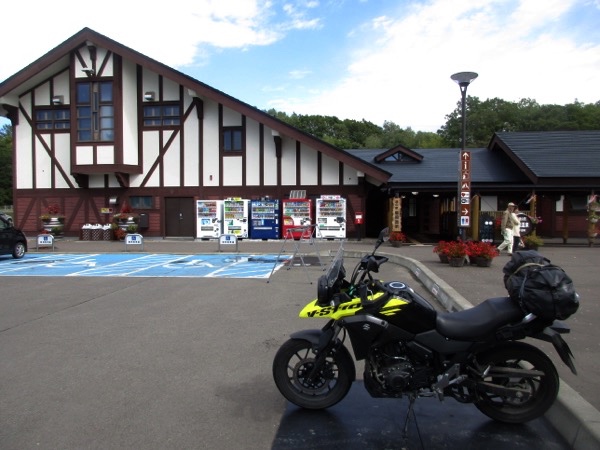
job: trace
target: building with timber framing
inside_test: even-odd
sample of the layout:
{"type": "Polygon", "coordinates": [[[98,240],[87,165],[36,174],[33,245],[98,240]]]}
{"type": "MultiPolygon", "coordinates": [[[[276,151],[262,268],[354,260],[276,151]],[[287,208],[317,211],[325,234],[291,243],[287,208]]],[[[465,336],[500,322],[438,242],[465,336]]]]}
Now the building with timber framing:
{"type": "MultiPolygon", "coordinates": [[[[85,223],[110,223],[111,215],[126,206],[146,216],[143,235],[158,237],[197,237],[196,200],[234,197],[288,199],[291,191],[302,191],[313,200],[323,195],[340,196],[347,200],[347,237],[352,238],[360,225],[363,235],[375,235],[382,226],[399,223],[405,233],[444,237],[456,236],[456,225],[458,149],[410,149],[400,146],[390,149],[342,150],[295,128],[247,104],[144,55],[90,29],[85,28],[0,84],[0,115],[10,119],[13,127],[14,224],[30,234],[41,230],[40,218],[50,205],[57,205],[64,217],[64,234],[77,237],[85,223]],[[400,204],[401,217],[392,218],[394,201],[400,204]],[[364,223],[356,226],[353,219],[357,212],[363,212],[364,223]]],[[[553,237],[586,235],[586,201],[600,189],[600,131],[567,131],[563,132],[495,133],[487,148],[469,149],[473,160],[471,190],[475,213],[502,210],[511,201],[529,207],[535,198],[533,214],[543,218],[537,233],[553,237]]],[[[477,219],[466,234],[477,239],[477,219]]]]}

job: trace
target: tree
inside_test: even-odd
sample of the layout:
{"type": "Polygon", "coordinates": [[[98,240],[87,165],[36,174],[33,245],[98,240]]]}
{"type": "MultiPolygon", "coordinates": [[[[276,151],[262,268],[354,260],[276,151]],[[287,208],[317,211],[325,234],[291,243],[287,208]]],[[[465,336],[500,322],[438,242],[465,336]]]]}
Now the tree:
{"type": "Polygon", "coordinates": [[[0,205],[12,205],[13,200],[12,189],[13,188],[12,183],[13,179],[12,174],[12,127],[8,125],[4,125],[0,130],[0,205]]]}
{"type": "MultiPolygon", "coordinates": [[[[503,100],[497,98],[481,101],[476,97],[468,96],[466,105],[467,111],[466,143],[467,147],[486,147],[494,132],[507,131],[560,131],[583,130],[597,130],[600,126],[600,101],[593,104],[584,104],[576,101],[571,104],[563,105],[541,105],[532,99],[523,99],[516,103],[503,100]]],[[[446,116],[446,124],[441,127],[438,133],[444,140],[445,146],[460,147],[462,130],[461,105],[459,101],[456,109],[446,116]]]]}
{"type": "Polygon", "coordinates": [[[339,148],[346,149],[377,148],[391,148],[401,144],[411,148],[432,148],[442,146],[443,139],[435,133],[427,132],[415,132],[410,128],[404,129],[392,122],[385,121],[382,128],[364,119],[360,121],[349,119],[341,120],[335,116],[307,115],[301,115],[294,113],[290,115],[270,108],[267,113],[280,120],[339,148]]]}

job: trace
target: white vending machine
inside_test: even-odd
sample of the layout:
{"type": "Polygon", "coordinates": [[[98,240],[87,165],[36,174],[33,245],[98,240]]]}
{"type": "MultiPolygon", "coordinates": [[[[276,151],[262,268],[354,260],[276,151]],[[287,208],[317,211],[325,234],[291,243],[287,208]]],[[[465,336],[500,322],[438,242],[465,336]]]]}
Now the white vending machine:
{"type": "Polygon", "coordinates": [[[221,234],[223,218],[222,200],[197,200],[197,238],[205,239],[214,238],[218,238],[221,234]]]}
{"type": "Polygon", "coordinates": [[[223,234],[229,234],[234,235],[238,238],[249,238],[249,200],[240,198],[228,198],[223,201],[223,234]]]}
{"type": "Polygon", "coordinates": [[[336,195],[324,195],[316,200],[316,211],[317,237],[329,239],[339,238],[342,239],[346,237],[346,199],[336,195]]]}

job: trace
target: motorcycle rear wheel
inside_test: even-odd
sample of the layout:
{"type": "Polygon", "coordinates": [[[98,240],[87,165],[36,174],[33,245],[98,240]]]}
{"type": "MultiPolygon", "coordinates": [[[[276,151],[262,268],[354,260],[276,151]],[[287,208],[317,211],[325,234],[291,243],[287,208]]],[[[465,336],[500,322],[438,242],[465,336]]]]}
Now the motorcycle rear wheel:
{"type": "Polygon", "coordinates": [[[520,400],[492,393],[479,393],[480,399],[474,404],[482,413],[495,420],[507,423],[524,423],[542,416],[552,405],[557,397],[559,386],[559,378],[555,367],[551,360],[540,350],[528,344],[515,342],[499,347],[477,357],[479,364],[483,366],[492,365],[492,372],[494,367],[523,368],[544,372],[544,376],[520,377],[500,377],[488,376],[482,380],[509,387],[528,390],[529,398],[520,400]]]}
{"type": "Polygon", "coordinates": [[[274,359],[273,366],[273,377],[278,388],[285,398],[296,405],[308,409],[323,409],[333,406],[345,397],[348,392],[355,377],[355,370],[352,358],[346,348],[342,346],[330,351],[323,366],[313,379],[309,379],[309,375],[312,371],[316,356],[309,341],[301,339],[290,339],[281,346],[274,359]]]}

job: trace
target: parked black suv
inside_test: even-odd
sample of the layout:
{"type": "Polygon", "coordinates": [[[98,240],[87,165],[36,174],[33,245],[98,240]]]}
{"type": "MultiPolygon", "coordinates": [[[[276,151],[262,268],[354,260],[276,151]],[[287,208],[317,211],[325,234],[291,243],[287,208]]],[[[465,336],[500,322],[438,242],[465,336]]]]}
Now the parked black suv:
{"type": "Polygon", "coordinates": [[[13,222],[11,217],[1,212],[0,213],[0,255],[11,254],[15,258],[22,258],[27,250],[27,239],[23,232],[13,226],[13,222]]]}

